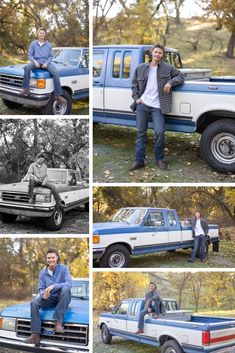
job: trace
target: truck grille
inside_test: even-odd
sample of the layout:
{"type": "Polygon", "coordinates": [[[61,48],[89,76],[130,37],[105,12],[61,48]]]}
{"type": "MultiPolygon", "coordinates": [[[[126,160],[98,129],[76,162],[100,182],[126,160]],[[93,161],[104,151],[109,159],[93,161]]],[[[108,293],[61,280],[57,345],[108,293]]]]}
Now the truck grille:
{"type": "Polygon", "coordinates": [[[22,87],[23,77],[16,76],[4,74],[0,74],[0,83],[1,85],[5,85],[13,87],[22,87]]]}
{"type": "MultiPolygon", "coordinates": [[[[63,325],[65,332],[63,333],[54,333],[54,322],[48,322],[42,322],[41,337],[42,338],[52,341],[60,341],[74,343],[85,346],[88,345],[88,326],[80,324],[72,324],[64,323],[63,325]]],[[[18,319],[16,327],[16,332],[17,336],[23,337],[27,337],[31,335],[30,320],[18,319]]]]}
{"type": "Polygon", "coordinates": [[[2,200],[4,201],[17,202],[28,203],[29,201],[29,197],[27,193],[11,192],[7,191],[3,191],[2,194],[2,200]]]}

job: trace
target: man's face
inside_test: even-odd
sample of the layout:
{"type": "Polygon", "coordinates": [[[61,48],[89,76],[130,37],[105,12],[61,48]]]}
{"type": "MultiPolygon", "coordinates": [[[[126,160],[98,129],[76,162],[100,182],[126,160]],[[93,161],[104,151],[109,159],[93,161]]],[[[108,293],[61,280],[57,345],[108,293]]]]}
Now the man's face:
{"type": "Polygon", "coordinates": [[[40,157],[36,159],[37,164],[42,165],[44,161],[44,158],[42,157],[40,157]]]}
{"type": "Polygon", "coordinates": [[[48,264],[51,267],[55,267],[57,265],[58,261],[58,256],[54,253],[48,253],[46,257],[47,266],[48,264]]]}
{"type": "Polygon", "coordinates": [[[149,289],[150,291],[154,291],[156,289],[154,285],[153,284],[149,284],[149,289]]]}
{"type": "Polygon", "coordinates": [[[200,217],[200,212],[195,212],[195,216],[198,220],[200,217]]]}
{"type": "Polygon", "coordinates": [[[161,61],[164,55],[163,50],[160,48],[157,47],[155,48],[151,51],[152,57],[153,60],[158,62],[161,61]]]}
{"type": "Polygon", "coordinates": [[[44,40],[46,36],[46,32],[42,30],[41,29],[38,33],[38,39],[40,40],[44,40]]]}

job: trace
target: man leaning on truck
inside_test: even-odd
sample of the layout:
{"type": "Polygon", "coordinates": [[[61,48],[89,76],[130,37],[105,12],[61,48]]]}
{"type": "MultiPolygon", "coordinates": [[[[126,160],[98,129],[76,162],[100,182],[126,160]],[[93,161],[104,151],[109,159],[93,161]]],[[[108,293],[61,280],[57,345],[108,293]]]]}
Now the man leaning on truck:
{"type": "Polygon", "coordinates": [[[36,298],[31,301],[31,330],[32,334],[23,342],[29,344],[36,344],[40,342],[41,324],[40,314],[39,312],[40,308],[45,308],[54,307],[55,309],[53,317],[55,321],[55,332],[63,333],[64,331],[62,326],[64,315],[67,309],[71,299],[71,295],[72,281],[68,267],[59,263],[60,258],[57,250],[49,248],[46,254],[46,268],[45,268],[39,272],[38,294],[36,298]]]}
{"type": "Polygon", "coordinates": [[[136,117],[137,135],[135,149],[135,162],[131,165],[130,172],[145,167],[144,158],[145,160],[146,139],[146,135],[148,127],[148,123],[149,115],[151,115],[155,134],[155,157],[157,166],[164,171],[167,167],[164,157],[164,148],[165,114],[171,112],[172,106],[172,95],[171,91],[172,87],[180,84],[184,82],[184,75],[173,66],[163,61],[162,60],[165,54],[165,50],[163,46],[157,43],[151,50],[151,63],[143,63],[138,66],[135,72],[132,82],[132,97],[134,101],[130,108],[136,112],[136,117]]]}
{"type": "Polygon", "coordinates": [[[40,27],[37,34],[38,35],[38,39],[31,42],[28,53],[28,57],[31,62],[24,67],[23,90],[23,95],[28,96],[30,92],[29,90],[30,76],[31,71],[34,69],[40,68],[48,70],[53,77],[54,88],[55,100],[60,101],[64,101],[64,98],[62,96],[63,92],[61,87],[59,78],[58,73],[55,66],[51,62],[53,58],[52,53],[52,46],[50,42],[46,38],[46,31],[45,27],[40,27]]]}

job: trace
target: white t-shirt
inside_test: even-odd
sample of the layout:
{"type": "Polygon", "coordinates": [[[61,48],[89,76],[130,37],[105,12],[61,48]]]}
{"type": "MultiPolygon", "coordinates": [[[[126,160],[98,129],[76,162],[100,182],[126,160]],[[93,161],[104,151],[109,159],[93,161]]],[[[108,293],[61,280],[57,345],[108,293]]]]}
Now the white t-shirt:
{"type": "Polygon", "coordinates": [[[47,269],[49,274],[51,274],[49,275],[53,277],[53,271],[52,271],[48,269],[47,269]]]}
{"type": "Polygon", "coordinates": [[[195,236],[204,235],[204,232],[201,226],[201,222],[199,218],[196,222],[195,227],[195,236]]]}
{"type": "Polygon", "coordinates": [[[147,84],[144,92],[141,97],[140,97],[145,104],[152,107],[161,109],[160,108],[160,105],[158,88],[157,81],[157,72],[158,66],[152,67],[150,65],[149,71],[147,84]]]}

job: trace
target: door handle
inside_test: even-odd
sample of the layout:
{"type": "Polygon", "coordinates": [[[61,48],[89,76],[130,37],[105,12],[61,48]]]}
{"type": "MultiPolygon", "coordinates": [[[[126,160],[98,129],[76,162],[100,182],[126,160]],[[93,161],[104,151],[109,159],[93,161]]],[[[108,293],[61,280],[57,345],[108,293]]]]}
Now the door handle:
{"type": "Polygon", "coordinates": [[[97,86],[103,86],[103,83],[95,81],[93,83],[97,86]]]}
{"type": "Polygon", "coordinates": [[[211,90],[218,90],[218,87],[214,86],[208,86],[208,89],[211,90]]]}

